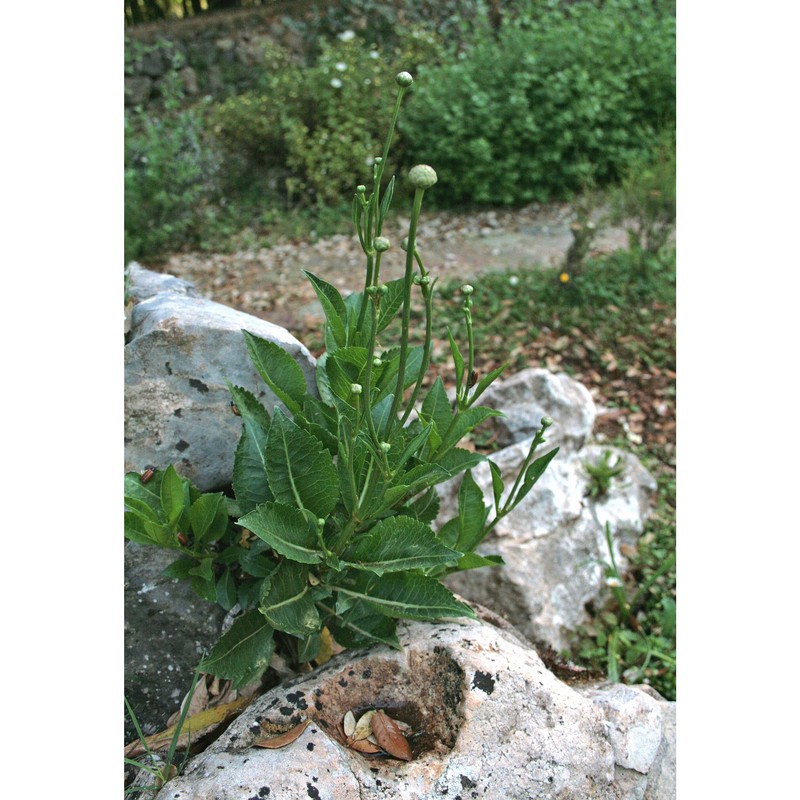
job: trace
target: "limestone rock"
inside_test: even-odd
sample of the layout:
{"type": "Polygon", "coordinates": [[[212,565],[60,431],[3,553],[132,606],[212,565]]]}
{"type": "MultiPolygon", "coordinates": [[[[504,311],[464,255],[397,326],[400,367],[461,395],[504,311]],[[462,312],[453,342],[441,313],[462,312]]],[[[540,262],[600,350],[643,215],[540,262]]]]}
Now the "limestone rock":
{"type": "MultiPolygon", "coordinates": [[[[560,451],[533,489],[507,518],[502,520],[479,548],[480,553],[502,555],[506,566],[479,569],[452,575],[445,580],[452,590],[503,615],[533,641],[544,643],[559,651],[570,646],[574,631],[589,619],[585,604],[604,600],[606,593],[602,564],[609,561],[604,524],[609,523],[618,565],[622,568],[627,562],[619,550],[620,544],[634,545],[640,536],[657,484],[633,454],[593,445],[574,453],[560,451]],[[590,479],[585,467],[586,462],[595,463],[606,449],[624,460],[625,472],[613,480],[607,496],[593,498],[587,495],[590,479]]],[[[512,485],[518,468],[528,451],[530,439],[504,449],[490,456],[500,469],[508,491],[512,485]]],[[[457,515],[457,494],[460,478],[440,486],[440,523],[457,515]]],[[[483,492],[486,506],[492,503],[491,476],[486,462],[473,470],[473,476],[483,492]]],[[[542,454],[552,449],[549,441],[540,447],[542,454]]]]}
{"type": "Polygon", "coordinates": [[[250,362],[242,330],[278,344],[292,356],[304,372],[310,391],[316,391],[313,358],[301,343],[281,327],[197,296],[191,286],[170,276],[157,277],[140,268],[129,271],[129,295],[138,300],[132,311],[130,335],[125,350],[125,471],[140,471],[150,464],[164,470],[169,464],[203,491],[222,489],[230,484],[235,450],[241,433],[241,420],[231,412],[228,382],[251,391],[270,411],[279,403],[250,362]]]}
{"type": "Polygon", "coordinates": [[[188,763],[183,774],[167,783],[157,800],[246,800],[266,797],[293,800],[316,798],[380,797],[401,800],[431,800],[443,797],[497,800],[587,800],[668,800],[674,781],[674,761],[666,757],[674,743],[663,740],[675,730],[661,726],[668,704],[635,687],[594,687],[595,693],[580,692],[555,678],[528,643],[514,633],[480,621],[462,620],[436,624],[400,623],[398,631],[403,649],[397,652],[382,646],[339,655],[312,673],[269,692],[254,701],[220,738],[188,763]],[[410,725],[411,762],[364,755],[346,747],[340,724],[346,711],[381,708],[410,725]],[[253,741],[263,737],[262,724],[292,726],[309,716],[313,721],[295,742],[281,749],[252,748],[253,741]]]}
{"type": "Polygon", "coordinates": [[[584,385],[564,374],[556,374],[541,368],[529,368],[516,373],[505,380],[496,381],[479,399],[479,404],[504,411],[505,416],[490,419],[482,426],[481,431],[494,434],[497,445],[504,447],[532,437],[540,427],[541,417],[548,416],[554,420],[554,425],[548,430],[548,440],[552,446],[561,446],[563,450],[576,451],[582,447],[592,432],[597,413],[594,402],[588,390],[584,385]]]}

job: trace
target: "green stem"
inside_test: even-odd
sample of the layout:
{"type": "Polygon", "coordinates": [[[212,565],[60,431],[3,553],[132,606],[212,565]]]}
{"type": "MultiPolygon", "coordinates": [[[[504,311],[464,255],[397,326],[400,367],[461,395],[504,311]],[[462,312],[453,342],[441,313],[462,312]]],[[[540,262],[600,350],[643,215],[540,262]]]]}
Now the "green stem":
{"type": "Polygon", "coordinates": [[[387,441],[397,416],[402,399],[405,376],[405,366],[407,357],[411,303],[410,305],[416,234],[417,222],[420,215],[424,189],[417,188],[415,192],[409,229],[407,244],[405,272],[401,339],[398,372],[395,393],[387,426],[387,441]]]}
{"type": "Polygon", "coordinates": [[[425,332],[425,338],[423,348],[423,358],[414,388],[405,411],[400,421],[401,426],[405,424],[415,404],[430,362],[432,347],[432,296],[433,284],[427,286],[423,284],[421,288],[425,302],[426,323],[425,332]]]}

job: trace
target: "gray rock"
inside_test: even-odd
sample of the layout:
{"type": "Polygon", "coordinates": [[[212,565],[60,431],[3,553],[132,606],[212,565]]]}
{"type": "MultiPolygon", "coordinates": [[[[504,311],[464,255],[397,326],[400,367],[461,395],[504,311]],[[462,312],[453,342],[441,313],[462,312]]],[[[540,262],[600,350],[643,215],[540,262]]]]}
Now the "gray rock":
{"type": "Polygon", "coordinates": [[[180,79],[185,93],[190,96],[195,96],[199,94],[199,88],[198,79],[195,70],[189,66],[184,66],[179,72],[180,79]]]}
{"type": "MultiPolygon", "coordinates": [[[[510,629],[503,630],[483,622],[467,620],[437,624],[401,623],[398,630],[403,650],[394,651],[382,646],[338,656],[306,677],[270,691],[253,702],[216,742],[188,763],[182,775],[169,782],[158,795],[159,800],[245,800],[256,796],[292,800],[381,796],[398,800],[481,797],[490,800],[541,800],[545,798],[613,800],[669,800],[668,787],[674,784],[674,762],[666,756],[675,742],[666,742],[661,725],[669,704],[636,687],[594,687],[595,693],[581,692],[558,680],[544,665],[534,650],[510,629]],[[410,724],[411,762],[359,754],[345,746],[339,725],[346,711],[377,707],[410,724]],[[294,743],[281,749],[253,748],[263,721],[290,726],[310,716],[312,722],[294,743]]],[[[674,728],[662,727],[674,738],[674,728]]]]}
{"type": "Polygon", "coordinates": [[[150,96],[153,84],[151,79],[146,76],[125,76],[124,83],[124,98],[125,106],[131,107],[146,104],[150,96]]]}
{"type": "Polygon", "coordinates": [[[163,292],[170,292],[196,298],[201,296],[194,286],[189,282],[168,274],[154,272],[146,269],[137,262],[131,262],[126,269],[128,295],[135,303],[143,301],[163,292]]]}
{"type": "MultiPolygon", "coordinates": [[[[177,556],[172,552],[129,542],[125,545],[125,604],[124,609],[125,693],[146,735],[165,729],[169,716],[177,710],[192,681],[194,669],[219,636],[225,612],[218,606],[198,598],[187,583],[163,577],[161,573],[177,556]]],[[[129,742],[136,738],[135,728],[126,716],[125,741],[129,742]]]]}
{"type": "Polygon", "coordinates": [[[169,276],[157,276],[140,269],[130,271],[130,296],[143,298],[132,309],[130,334],[125,349],[125,471],[140,471],[150,464],[164,469],[170,464],[204,492],[230,486],[234,454],[241,432],[241,421],[231,411],[227,381],[251,391],[270,411],[279,403],[250,362],[242,330],[278,344],[292,356],[304,372],[310,391],[315,391],[314,359],[301,343],[281,327],[205,299],[196,297],[191,287],[169,276]]]}
{"type": "Polygon", "coordinates": [[[551,446],[559,445],[565,450],[575,451],[581,448],[590,436],[596,417],[596,408],[590,393],[584,385],[564,374],[555,374],[543,368],[529,368],[516,373],[505,380],[496,382],[478,399],[480,405],[502,410],[506,416],[489,419],[482,427],[482,431],[493,434],[498,445],[504,447],[532,437],[540,427],[541,417],[548,416],[554,420],[554,425],[548,431],[551,446]]]}
{"type": "MultiPolygon", "coordinates": [[[[589,446],[577,453],[559,452],[530,494],[496,527],[479,548],[480,553],[502,555],[506,566],[457,573],[447,578],[447,585],[454,591],[501,614],[533,641],[546,643],[558,652],[570,645],[577,628],[588,621],[587,603],[601,603],[607,596],[602,565],[610,560],[604,530],[609,523],[617,562],[621,569],[627,564],[619,549],[620,543],[635,544],[641,534],[657,484],[635,456],[607,447],[589,446]],[[607,497],[593,498],[587,495],[590,480],[584,463],[595,463],[603,451],[610,450],[624,460],[625,472],[613,480],[607,497]]],[[[499,466],[508,491],[513,483],[518,468],[527,453],[530,441],[524,441],[493,454],[490,458],[499,466]]],[[[439,519],[442,523],[457,515],[458,478],[440,487],[441,506],[439,519]]],[[[492,505],[491,478],[487,463],[473,469],[473,477],[484,492],[485,505],[492,505]]],[[[540,447],[542,454],[551,449],[549,441],[540,447]]]]}

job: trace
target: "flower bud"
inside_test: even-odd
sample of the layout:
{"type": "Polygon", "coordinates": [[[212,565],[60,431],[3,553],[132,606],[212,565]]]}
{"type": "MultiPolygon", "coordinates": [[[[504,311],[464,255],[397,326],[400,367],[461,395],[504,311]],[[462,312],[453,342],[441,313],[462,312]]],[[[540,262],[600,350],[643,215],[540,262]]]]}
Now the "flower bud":
{"type": "Polygon", "coordinates": [[[380,296],[384,296],[386,295],[388,291],[388,287],[386,284],[382,284],[379,288],[378,286],[378,292],[380,296]]]}
{"type": "Polygon", "coordinates": [[[554,422],[552,418],[548,416],[544,416],[543,418],[542,416],[540,423],[542,427],[546,428],[550,427],[553,423],[554,422]]]}
{"type": "Polygon", "coordinates": [[[403,251],[406,252],[408,247],[408,237],[404,237],[402,241],[400,246],[403,251]]]}
{"type": "Polygon", "coordinates": [[[363,185],[358,185],[356,188],[357,193],[361,194],[365,194],[366,192],[366,186],[362,184],[363,185]]]}
{"type": "Polygon", "coordinates": [[[374,249],[378,252],[384,252],[388,250],[391,246],[390,242],[387,238],[382,236],[379,236],[374,239],[373,244],[374,249]]]}
{"type": "Polygon", "coordinates": [[[402,87],[406,87],[410,86],[413,82],[413,78],[411,74],[407,70],[399,73],[395,76],[395,80],[398,85],[402,87]]]}
{"type": "Polygon", "coordinates": [[[618,588],[622,586],[622,582],[617,578],[613,576],[609,576],[611,577],[606,578],[606,585],[611,588],[618,588]]]}
{"type": "Polygon", "coordinates": [[[325,519],[321,518],[318,518],[317,521],[318,527],[322,528],[325,524],[325,519]]]}
{"type": "Polygon", "coordinates": [[[374,357],[372,361],[372,366],[376,368],[377,368],[381,367],[383,363],[379,357],[374,357]]]}
{"type": "Polygon", "coordinates": [[[428,275],[424,275],[426,276],[421,277],[419,283],[422,285],[426,286],[430,284],[430,276],[428,275]]]}
{"type": "Polygon", "coordinates": [[[377,166],[378,165],[382,164],[383,160],[383,158],[381,157],[375,157],[374,162],[377,166]]]}
{"type": "Polygon", "coordinates": [[[468,284],[466,284],[461,287],[461,290],[463,294],[468,296],[472,294],[474,290],[472,286],[468,284]]]}
{"type": "Polygon", "coordinates": [[[387,453],[389,452],[391,448],[391,444],[388,442],[380,442],[379,446],[382,452],[387,453]]]}
{"type": "Polygon", "coordinates": [[[377,287],[373,285],[371,285],[366,288],[366,293],[371,297],[375,295],[377,291],[377,287]]]}
{"type": "Polygon", "coordinates": [[[357,383],[353,383],[350,387],[352,394],[356,395],[360,395],[362,392],[362,387],[361,385],[357,383]]]}
{"type": "Polygon", "coordinates": [[[408,179],[413,186],[418,189],[427,189],[431,187],[437,182],[438,178],[434,169],[427,165],[421,164],[412,167],[408,174],[408,179]]]}

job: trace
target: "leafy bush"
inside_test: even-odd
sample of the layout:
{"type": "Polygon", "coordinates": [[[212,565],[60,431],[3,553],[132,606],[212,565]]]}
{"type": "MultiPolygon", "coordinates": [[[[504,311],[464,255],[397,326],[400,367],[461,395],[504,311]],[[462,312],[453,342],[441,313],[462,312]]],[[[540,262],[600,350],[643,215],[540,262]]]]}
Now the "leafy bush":
{"type": "Polygon", "coordinates": [[[284,50],[271,48],[261,90],[231,98],[212,109],[211,125],[240,189],[254,180],[263,184],[276,174],[287,192],[290,203],[304,205],[340,204],[348,197],[354,174],[359,181],[367,181],[371,173],[371,164],[381,148],[381,142],[361,120],[386,119],[392,111],[382,103],[387,72],[413,67],[418,61],[431,58],[441,50],[437,35],[415,29],[406,33],[395,51],[381,53],[356,36],[323,41],[317,61],[306,68],[299,67],[284,50]]]}
{"type": "Polygon", "coordinates": [[[471,202],[508,204],[565,197],[592,174],[599,186],[617,178],[632,155],[646,145],[653,132],[675,118],[675,19],[653,10],[651,3],[640,0],[609,0],[601,5],[586,2],[535,4],[506,19],[497,32],[486,25],[466,48],[442,65],[419,70],[425,80],[411,101],[401,129],[412,160],[435,161],[448,187],[437,198],[444,204],[471,202]]]}
{"type": "Polygon", "coordinates": [[[544,417],[513,485],[507,489],[498,467],[492,461],[493,509],[484,505],[483,493],[470,472],[484,457],[457,444],[483,421],[501,412],[475,404],[506,365],[473,379],[475,352],[471,310],[473,286],[462,286],[466,354],[450,337],[457,396],[452,403],[439,377],[427,391],[422,391],[433,348],[433,284],[416,247],[416,230],[425,191],[437,182],[436,172],[428,165],[417,165],[408,172],[414,196],[407,239],[405,277],[384,284],[380,277],[382,255],[392,246],[380,233],[394,197],[395,178],[382,185],[386,159],[403,93],[413,80],[405,71],[395,78],[400,87],[383,153],[373,164],[372,191],[360,184],[353,198],[353,219],[366,261],[364,291],[343,298],[334,286],[307,272],[325,313],[324,340],[327,348],[316,364],[317,395],[309,392],[302,370],[283,348],[245,332],[245,342],[256,369],[288,413],[264,408],[250,391],[231,385],[234,409],[244,422],[231,477],[241,535],[231,536],[220,495],[200,495],[172,469],[149,474],[145,485],[135,473],[126,476],[127,537],[181,553],[168,574],[191,579],[197,592],[230,608],[237,601],[244,610],[199,667],[242,686],[264,673],[277,642],[285,644],[294,662],[312,661],[320,649],[325,628],[345,647],[382,642],[398,648],[395,619],[431,620],[475,614],[439,582],[447,573],[501,564],[502,559],[474,552],[483,539],[530,492],[559,449],[534,457],[552,420],[544,417]],[[461,474],[457,514],[435,531],[431,525],[440,512],[436,485],[461,474]],[[411,304],[415,287],[425,313],[425,341],[415,348],[410,341],[411,304]],[[401,329],[398,347],[381,347],[377,337],[399,316],[401,329]]]}
{"type": "Polygon", "coordinates": [[[156,113],[137,109],[125,114],[125,261],[164,252],[196,240],[203,218],[204,206],[213,194],[216,160],[202,140],[203,123],[201,109],[193,108],[179,110],[182,99],[174,77],[163,91],[168,104],[164,111],[156,113]]]}
{"type": "Polygon", "coordinates": [[[676,215],[676,153],[675,128],[670,128],[662,132],[648,151],[643,151],[631,160],[619,185],[613,193],[614,221],[627,226],[630,251],[638,257],[642,272],[652,265],[659,265],[664,260],[659,258],[675,227],[676,215]]]}

